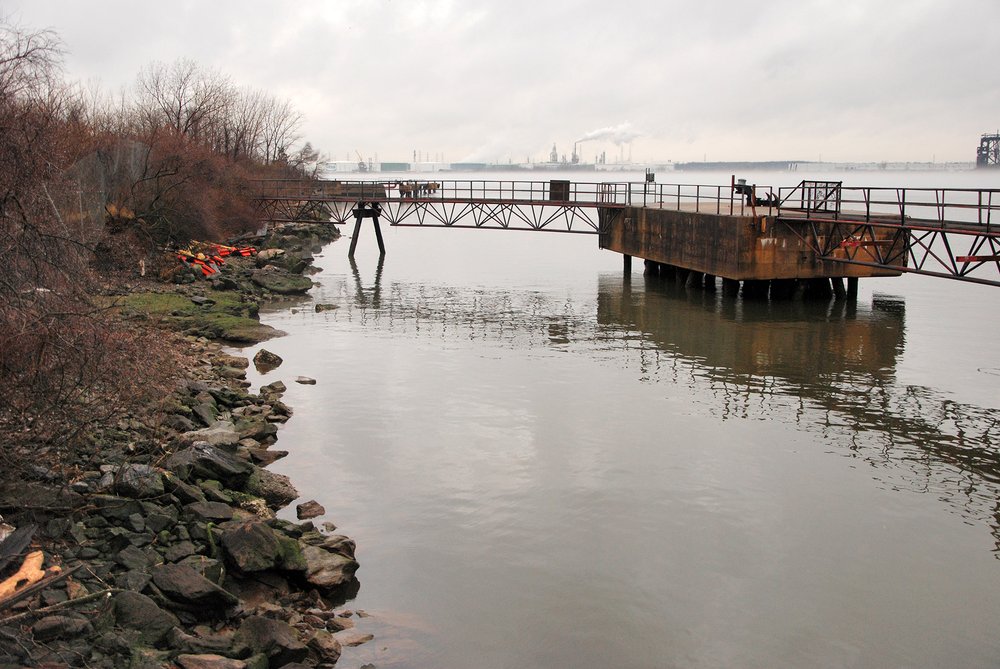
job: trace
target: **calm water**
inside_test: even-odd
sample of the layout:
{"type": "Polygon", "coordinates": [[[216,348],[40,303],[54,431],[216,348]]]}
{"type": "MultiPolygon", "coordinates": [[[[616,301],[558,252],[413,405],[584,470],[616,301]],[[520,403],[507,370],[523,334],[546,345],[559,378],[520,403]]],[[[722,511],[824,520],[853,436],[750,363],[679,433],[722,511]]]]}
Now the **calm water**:
{"type": "MultiPolygon", "coordinates": [[[[305,499],[319,500],[340,529],[358,541],[360,593],[349,605],[372,614],[357,625],[377,639],[343,655],[342,667],[391,667],[996,667],[1000,661],[1000,366],[997,352],[1000,289],[915,277],[862,281],[858,303],[751,303],[643,278],[639,262],[632,277],[622,277],[620,255],[598,250],[596,237],[516,232],[388,228],[388,256],[380,266],[371,229],[363,230],[356,267],[348,263],[346,239],[324,249],[311,300],[265,314],[262,320],[290,333],[265,345],[286,361],[256,383],[284,379],[296,417],[282,429],[278,447],[292,452],[273,469],[290,475],[305,499]],[[291,383],[297,374],[315,377],[315,387],[291,383]],[[313,301],[338,305],[334,311],[314,312],[313,301]]],[[[994,186],[977,174],[844,174],[849,185],[884,184],[994,186]]],[[[729,175],[659,174],[660,179],[728,183],[729,175]]],[[[767,175],[757,182],[791,185],[804,175],[767,175]]]]}

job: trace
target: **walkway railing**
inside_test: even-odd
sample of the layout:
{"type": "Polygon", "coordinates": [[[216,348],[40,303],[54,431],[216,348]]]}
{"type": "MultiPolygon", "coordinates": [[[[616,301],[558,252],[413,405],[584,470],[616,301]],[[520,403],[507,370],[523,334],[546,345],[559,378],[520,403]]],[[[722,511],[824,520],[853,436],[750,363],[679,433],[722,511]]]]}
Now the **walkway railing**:
{"type": "Polygon", "coordinates": [[[358,201],[381,202],[405,200],[433,200],[453,202],[476,202],[514,204],[569,204],[582,207],[627,206],[632,203],[632,188],[636,185],[622,182],[580,182],[565,180],[527,181],[492,180],[446,180],[435,178],[410,180],[354,181],[267,180],[257,182],[259,199],[271,200],[280,199],[306,201],[313,200],[339,202],[354,202],[358,201]]]}
{"type": "Polygon", "coordinates": [[[723,215],[773,215],[807,219],[869,221],[885,225],[896,224],[918,229],[927,227],[952,229],[971,226],[977,232],[984,230],[1000,232],[1000,189],[846,187],[840,182],[804,181],[795,186],[777,188],[767,185],[732,183],[728,185],[647,183],[643,182],[581,182],[565,180],[530,181],[413,179],[404,180],[354,181],[267,180],[256,182],[258,200],[340,202],[351,203],[359,201],[382,202],[417,201],[473,202],[520,205],[555,205],[579,207],[647,207],[723,215]]]}
{"type": "Polygon", "coordinates": [[[914,229],[968,229],[973,232],[1000,233],[1000,189],[925,188],[845,187],[839,182],[815,182],[805,181],[796,186],[779,189],[780,215],[828,220],[858,220],[886,225],[899,225],[914,229]]]}

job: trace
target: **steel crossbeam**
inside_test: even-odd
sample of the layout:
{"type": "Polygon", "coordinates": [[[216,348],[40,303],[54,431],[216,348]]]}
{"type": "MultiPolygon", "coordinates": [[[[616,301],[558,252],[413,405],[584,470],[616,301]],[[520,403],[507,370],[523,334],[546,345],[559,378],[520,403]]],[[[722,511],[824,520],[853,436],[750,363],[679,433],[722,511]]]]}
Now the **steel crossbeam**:
{"type": "MultiPolygon", "coordinates": [[[[496,229],[547,231],[584,234],[597,234],[599,226],[597,208],[577,205],[576,203],[469,201],[433,199],[416,199],[412,200],[378,200],[381,209],[380,218],[394,226],[411,227],[487,228],[496,229]]],[[[330,222],[337,224],[345,224],[354,220],[355,202],[325,202],[330,222]]],[[[279,211],[281,207],[272,207],[268,212],[279,211]]]]}
{"type": "Polygon", "coordinates": [[[966,226],[952,229],[925,225],[911,225],[874,220],[864,220],[779,217],[779,222],[789,228],[824,260],[957,280],[1000,287],[1000,236],[996,231],[974,230],[966,226]]]}

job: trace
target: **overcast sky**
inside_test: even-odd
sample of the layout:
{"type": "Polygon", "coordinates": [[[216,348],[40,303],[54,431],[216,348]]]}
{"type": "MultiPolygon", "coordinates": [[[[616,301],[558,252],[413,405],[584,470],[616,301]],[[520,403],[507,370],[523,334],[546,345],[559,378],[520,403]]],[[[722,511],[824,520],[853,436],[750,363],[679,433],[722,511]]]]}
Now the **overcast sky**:
{"type": "Polygon", "coordinates": [[[1000,0],[770,0],[766,2],[696,1],[402,0],[192,1],[0,0],[0,14],[25,28],[53,28],[65,42],[69,78],[98,81],[109,90],[131,85],[146,64],[189,58],[234,80],[290,100],[307,118],[301,132],[316,147],[339,161],[360,154],[385,160],[411,161],[414,153],[447,161],[544,160],[553,144],[568,155],[577,139],[585,161],[606,150],[609,161],[630,152],[636,161],[695,160],[972,161],[981,133],[1000,128],[1000,0]]]}

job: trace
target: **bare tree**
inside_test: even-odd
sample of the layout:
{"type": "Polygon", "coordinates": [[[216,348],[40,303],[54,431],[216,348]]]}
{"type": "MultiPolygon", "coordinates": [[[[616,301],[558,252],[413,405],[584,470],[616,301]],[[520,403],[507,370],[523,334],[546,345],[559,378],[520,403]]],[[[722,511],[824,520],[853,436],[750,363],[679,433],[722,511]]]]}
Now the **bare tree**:
{"type": "Polygon", "coordinates": [[[152,128],[164,125],[181,134],[197,138],[202,126],[218,116],[228,103],[230,86],[228,80],[220,75],[203,71],[195,62],[183,58],[170,65],[157,62],[150,64],[139,76],[137,82],[140,95],[138,102],[152,128]]]}
{"type": "Polygon", "coordinates": [[[78,152],[81,135],[88,122],[86,105],[61,79],[61,44],[51,31],[29,32],[0,23],[0,263],[0,473],[9,475],[18,471],[17,463],[27,460],[17,449],[40,445],[66,447],[81,437],[86,427],[120,412],[125,405],[144,396],[137,375],[128,373],[140,351],[137,334],[112,319],[92,300],[90,262],[94,256],[81,235],[82,218],[59,204],[72,189],[64,170],[78,152]]]}
{"type": "Polygon", "coordinates": [[[266,164],[280,161],[285,162],[290,152],[292,145],[300,139],[298,132],[303,120],[302,115],[293,109],[290,102],[268,97],[265,106],[265,112],[261,147],[262,153],[261,157],[266,164]]]}

